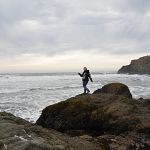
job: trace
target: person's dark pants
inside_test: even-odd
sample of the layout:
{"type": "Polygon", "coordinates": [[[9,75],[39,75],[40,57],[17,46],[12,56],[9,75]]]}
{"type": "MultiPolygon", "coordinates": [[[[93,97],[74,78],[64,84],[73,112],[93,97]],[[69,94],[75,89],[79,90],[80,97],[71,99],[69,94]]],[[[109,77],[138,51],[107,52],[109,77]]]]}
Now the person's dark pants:
{"type": "Polygon", "coordinates": [[[88,81],[83,81],[83,83],[84,93],[88,92],[89,94],[90,91],[87,87],[88,81]]]}

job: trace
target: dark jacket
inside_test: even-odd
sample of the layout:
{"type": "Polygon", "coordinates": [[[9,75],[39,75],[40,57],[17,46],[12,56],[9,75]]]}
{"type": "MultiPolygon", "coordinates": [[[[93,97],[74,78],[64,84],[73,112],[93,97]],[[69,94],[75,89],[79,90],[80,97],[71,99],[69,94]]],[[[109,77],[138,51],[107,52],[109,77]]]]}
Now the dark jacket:
{"type": "Polygon", "coordinates": [[[93,81],[91,77],[90,72],[89,70],[85,70],[81,75],[79,72],[80,77],[81,76],[83,81],[87,81],[88,83],[89,80],[89,78],[92,83],[93,81]]]}

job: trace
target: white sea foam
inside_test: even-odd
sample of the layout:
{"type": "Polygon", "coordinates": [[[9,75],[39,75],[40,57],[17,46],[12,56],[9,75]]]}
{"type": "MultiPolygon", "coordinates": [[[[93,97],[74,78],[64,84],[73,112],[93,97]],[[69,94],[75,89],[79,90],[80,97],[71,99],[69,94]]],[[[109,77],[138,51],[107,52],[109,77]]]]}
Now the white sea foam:
{"type": "MultiPolygon", "coordinates": [[[[74,96],[83,92],[82,85],[80,77],[76,74],[10,74],[12,75],[6,74],[8,75],[0,75],[0,111],[4,111],[12,113],[25,119],[31,121],[35,122],[41,113],[42,109],[51,104],[53,104],[66,99],[70,97],[74,96]]],[[[139,98],[141,97],[146,98],[150,98],[150,76],[146,75],[131,75],[109,74],[92,74],[94,82],[93,83],[89,83],[89,87],[92,92],[97,89],[108,83],[115,82],[120,82],[126,84],[130,89],[132,93],[134,98],[139,98]]]]}

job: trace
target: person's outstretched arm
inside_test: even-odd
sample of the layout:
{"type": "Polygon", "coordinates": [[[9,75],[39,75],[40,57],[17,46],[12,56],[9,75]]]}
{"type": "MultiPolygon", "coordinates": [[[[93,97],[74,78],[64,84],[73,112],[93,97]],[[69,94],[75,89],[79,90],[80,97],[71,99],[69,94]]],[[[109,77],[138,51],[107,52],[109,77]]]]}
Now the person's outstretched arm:
{"type": "Polygon", "coordinates": [[[79,77],[83,77],[83,72],[82,74],[80,73],[77,74],[81,76],[79,77]]]}

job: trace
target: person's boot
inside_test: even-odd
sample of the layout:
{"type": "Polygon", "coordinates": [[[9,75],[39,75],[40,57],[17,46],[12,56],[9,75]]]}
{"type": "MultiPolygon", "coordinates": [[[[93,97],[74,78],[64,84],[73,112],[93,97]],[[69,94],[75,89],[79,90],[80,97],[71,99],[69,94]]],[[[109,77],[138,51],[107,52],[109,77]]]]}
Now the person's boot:
{"type": "Polygon", "coordinates": [[[87,94],[91,93],[90,92],[89,88],[88,90],[87,88],[87,94]]]}

